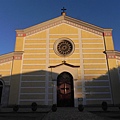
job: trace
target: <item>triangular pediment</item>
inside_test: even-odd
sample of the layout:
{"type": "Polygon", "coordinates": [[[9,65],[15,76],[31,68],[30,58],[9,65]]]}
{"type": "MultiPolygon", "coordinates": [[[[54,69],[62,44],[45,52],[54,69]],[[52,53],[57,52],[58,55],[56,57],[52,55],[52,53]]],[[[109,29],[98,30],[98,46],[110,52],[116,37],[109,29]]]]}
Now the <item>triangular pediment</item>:
{"type": "Polygon", "coordinates": [[[111,32],[112,29],[104,29],[100,27],[90,24],[86,22],[84,22],[80,20],[78,20],[74,18],[67,16],[63,16],[62,14],[62,16],[55,18],[39,24],[35,25],[31,27],[29,27],[25,29],[20,30],[16,30],[17,36],[22,36],[20,37],[28,36],[32,34],[35,34],[36,33],[44,30],[58,25],[63,23],[73,26],[77,28],[80,28],[87,31],[95,33],[101,35],[103,35],[103,33],[110,32],[111,32]]]}

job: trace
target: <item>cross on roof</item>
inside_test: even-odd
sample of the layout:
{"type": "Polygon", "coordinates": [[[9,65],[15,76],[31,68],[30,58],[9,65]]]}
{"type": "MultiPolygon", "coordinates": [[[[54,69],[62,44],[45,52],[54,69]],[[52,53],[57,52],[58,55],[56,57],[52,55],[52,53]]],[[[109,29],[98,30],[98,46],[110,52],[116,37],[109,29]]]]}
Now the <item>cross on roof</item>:
{"type": "Polygon", "coordinates": [[[60,10],[63,10],[64,13],[66,9],[64,7],[60,10]]]}

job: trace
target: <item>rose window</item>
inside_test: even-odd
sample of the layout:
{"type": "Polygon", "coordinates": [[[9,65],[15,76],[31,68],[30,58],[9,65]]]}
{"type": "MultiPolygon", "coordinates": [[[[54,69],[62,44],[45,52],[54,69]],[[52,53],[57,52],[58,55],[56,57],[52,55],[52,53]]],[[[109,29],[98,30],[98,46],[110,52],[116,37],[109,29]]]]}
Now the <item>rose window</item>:
{"type": "Polygon", "coordinates": [[[55,43],[54,48],[56,54],[62,56],[67,56],[73,53],[74,47],[74,45],[72,41],[68,39],[63,39],[61,40],[62,39],[59,40],[55,43]]]}
{"type": "Polygon", "coordinates": [[[60,54],[65,55],[69,54],[72,50],[72,45],[69,41],[65,40],[64,40],[58,44],[57,49],[60,54]]]}

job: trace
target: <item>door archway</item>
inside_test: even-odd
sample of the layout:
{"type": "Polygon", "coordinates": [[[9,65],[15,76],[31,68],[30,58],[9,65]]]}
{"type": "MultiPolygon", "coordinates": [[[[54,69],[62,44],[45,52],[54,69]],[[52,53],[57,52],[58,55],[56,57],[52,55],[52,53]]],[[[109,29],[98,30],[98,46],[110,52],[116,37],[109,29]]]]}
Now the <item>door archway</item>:
{"type": "Polygon", "coordinates": [[[57,106],[60,107],[74,107],[74,93],[73,80],[73,76],[68,72],[62,72],[62,73],[58,75],[57,80],[57,106]]]}

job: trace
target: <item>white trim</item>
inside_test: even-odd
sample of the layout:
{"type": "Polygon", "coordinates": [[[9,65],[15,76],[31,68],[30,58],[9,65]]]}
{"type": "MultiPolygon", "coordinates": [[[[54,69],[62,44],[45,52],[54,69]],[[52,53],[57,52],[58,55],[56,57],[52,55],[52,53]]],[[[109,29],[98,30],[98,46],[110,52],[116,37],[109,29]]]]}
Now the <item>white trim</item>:
{"type": "Polygon", "coordinates": [[[104,76],[108,76],[108,74],[84,74],[84,76],[99,76],[97,77],[104,76]]]}
{"type": "Polygon", "coordinates": [[[49,95],[53,95],[53,93],[49,93],[49,95]]]}
{"type": "MultiPolygon", "coordinates": [[[[20,99],[21,87],[22,75],[23,65],[24,53],[22,54],[21,67],[20,74],[21,72],[20,77],[19,85],[18,94],[18,106],[20,103],[20,99]]],[[[25,43],[25,39],[24,37],[23,44],[23,50],[24,52],[25,43]]]]}
{"type": "MultiPolygon", "coordinates": [[[[80,60],[80,58],[67,58],[66,56],[65,60],[80,60]]],[[[63,60],[63,58],[48,58],[51,60],[63,60]]]]}
{"type": "Polygon", "coordinates": [[[85,84],[85,88],[109,88],[109,86],[86,86],[85,84]]]}
{"type": "Polygon", "coordinates": [[[88,54],[94,54],[98,55],[98,54],[102,55],[100,54],[104,55],[103,54],[102,52],[98,53],[100,52],[93,53],[91,52],[89,53],[85,52],[85,54],[83,51],[83,55],[86,54],[90,55],[88,54]]]}
{"type": "MultiPolygon", "coordinates": [[[[26,54],[39,54],[41,53],[40,52],[38,53],[36,53],[32,51],[31,53],[27,52],[29,53],[23,53],[26,54]]],[[[47,53],[45,53],[46,52],[40,54],[45,54],[47,53]]]]}
{"type": "Polygon", "coordinates": [[[57,104],[57,81],[53,81],[53,87],[52,85],[53,93],[53,104],[57,104]]]}
{"type": "Polygon", "coordinates": [[[36,66],[40,65],[41,66],[45,66],[47,64],[23,64],[23,66],[36,66]]]}
{"type": "Polygon", "coordinates": [[[101,57],[102,58],[84,58],[83,56],[83,59],[102,59],[100,60],[106,59],[101,57]]]}
{"type": "Polygon", "coordinates": [[[34,31],[34,30],[31,32],[27,33],[27,37],[30,36],[28,37],[35,35],[39,33],[45,32],[47,30],[43,28],[43,29],[40,30],[39,28],[40,31],[34,31]]]}
{"type": "Polygon", "coordinates": [[[83,48],[81,49],[89,50],[90,49],[101,50],[101,49],[104,50],[104,48],[83,48]]]}
{"type": "Polygon", "coordinates": [[[44,89],[46,88],[44,87],[21,87],[21,89],[24,88],[22,89],[26,88],[25,89],[35,88],[39,89],[37,88],[44,89]]]}
{"type": "Polygon", "coordinates": [[[103,43],[81,43],[86,45],[89,44],[102,44],[103,46],[103,43]]]}
{"type": "Polygon", "coordinates": [[[49,72],[48,68],[49,64],[49,29],[47,29],[46,32],[46,73],[45,77],[46,75],[45,82],[46,80],[45,87],[45,105],[48,105],[48,97],[49,83],[49,75],[48,70],[49,72]]]}
{"type": "MultiPolygon", "coordinates": [[[[55,44],[51,42],[50,44],[49,42],[49,45],[53,45],[54,46],[53,44],[55,44]]],[[[74,45],[79,45],[79,43],[74,43],[74,45]]],[[[74,42],[73,39],[72,42],[74,42]]],[[[71,39],[70,38],[70,40],[71,40],[71,39]]],[[[55,40],[55,42],[56,42],[56,41],[55,40]]]]}
{"type": "Polygon", "coordinates": [[[41,54],[39,55],[43,54],[47,54],[45,53],[24,53],[24,55],[31,54],[35,55],[38,54],[36,55],[41,54]]]}
{"type": "MultiPolygon", "coordinates": [[[[32,88],[37,89],[42,88],[40,89],[45,89],[45,87],[21,87],[22,89],[26,88],[24,89],[28,89],[32,88]]],[[[51,88],[53,87],[49,87],[47,88],[51,88]]]]}
{"type": "Polygon", "coordinates": [[[78,34],[48,34],[51,35],[56,35],[54,36],[63,35],[72,35],[70,36],[77,35],[78,37],[78,34]]]}
{"type": "Polygon", "coordinates": [[[112,94],[109,92],[85,92],[85,94],[91,94],[89,95],[93,94],[91,95],[95,94],[93,95],[98,94],[112,94]]]}
{"type": "Polygon", "coordinates": [[[45,99],[20,99],[20,102],[26,102],[26,101],[31,102],[34,101],[32,102],[37,101],[39,102],[40,101],[45,101],[45,99]]]}
{"type": "Polygon", "coordinates": [[[93,40],[91,39],[99,40],[103,41],[102,37],[100,38],[82,38],[82,40],[93,40]]]}
{"type": "MultiPolygon", "coordinates": [[[[23,69],[23,71],[25,71],[32,70],[30,71],[36,70],[40,70],[40,69],[23,69]]],[[[42,69],[41,70],[45,70],[46,69],[42,69]]],[[[24,74],[24,73],[23,72],[23,74],[24,74]]]]}
{"type": "Polygon", "coordinates": [[[82,63],[85,65],[99,65],[97,64],[101,65],[99,64],[105,64],[106,66],[106,63],[82,63]]]}
{"type": "Polygon", "coordinates": [[[46,76],[44,75],[21,75],[24,76],[46,76]]]}
{"type": "MultiPolygon", "coordinates": [[[[109,82],[109,80],[85,80],[85,82],[92,82],[90,81],[95,82],[109,82]]],[[[80,81],[79,80],[79,82],[80,82],[80,81]]]]}
{"type": "Polygon", "coordinates": [[[107,70],[107,68],[102,69],[104,68],[92,68],[90,69],[83,69],[86,70],[107,70]]]}
{"type": "MultiPolygon", "coordinates": [[[[46,38],[25,38],[26,42],[28,40],[46,40],[46,38]]],[[[33,35],[33,34],[32,33],[32,35],[33,35]]]]}
{"type": "Polygon", "coordinates": [[[23,92],[25,93],[21,93],[21,95],[45,95],[45,93],[29,93],[25,92],[27,93],[23,92]]]}
{"type": "MultiPolygon", "coordinates": [[[[79,45],[79,43],[74,43],[73,39],[65,38],[67,37],[63,37],[58,39],[57,40],[61,39],[59,40],[65,40],[63,39],[70,40],[75,44],[73,45],[79,45]]],[[[51,42],[50,44],[49,42],[49,45],[53,45],[54,46],[53,44],[55,44],[51,42]]]]}
{"type": "Polygon", "coordinates": [[[24,62],[26,60],[46,60],[46,58],[24,58],[24,62]]]}
{"type": "Polygon", "coordinates": [[[0,72],[5,72],[3,71],[7,72],[11,72],[11,69],[7,70],[3,69],[5,70],[0,70],[0,72]]]}
{"type": "Polygon", "coordinates": [[[12,62],[12,58],[10,61],[5,61],[4,63],[4,61],[0,63],[0,67],[1,66],[5,64],[10,64],[8,63],[12,62]]]}
{"type": "Polygon", "coordinates": [[[100,35],[91,31],[89,31],[81,28],[83,32],[84,30],[86,32],[87,31],[87,33],[93,34],[102,38],[102,35],[100,35]]]}
{"type": "Polygon", "coordinates": [[[82,86],[82,93],[83,101],[83,105],[86,105],[86,100],[85,89],[84,85],[85,87],[84,76],[84,69],[83,58],[83,54],[82,49],[83,51],[82,40],[81,33],[81,29],[78,29],[78,33],[79,37],[78,35],[79,42],[79,46],[80,60],[80,68],[81,72],[82,86]]]}
{"type": "MultiPolygon", "coordinates": [[[[79,50],[79,48],[75,48],[74,52],[75,50],[79,50]]],[[[53,48],[51,47],[48,49],[53,50],[53,48]]],[[[94,49],[94,48],[93,47],[93,49],[94,49]]],[[[95,47],[95,49],[96,49],[96,48],[95,47]]]]}
{"type": "Polygon", "coordinates": [[[28,81],[30,80],[23,80],[20,82],[25,83],[25,82],[28,83],[30,82],[31,84],[32,82],[34,83],[38,82],[36,83],[45,83],[45,81],[40,81],[32,80],[28,81]]]}
{"type": "MultiPolygon", "coordinates": [[[[78,38],[70,38],[74,43],[74,40],[78,40],[78,38]]],[[[55,40],[59,38],[57,38],[51,38],[48,40],[55,40]]],[[[66,35],[66,34],[65,33],[65,35],[66,35]]]]}
{"type": "Polygon", "coordinates": [[[46,48],[26,48],[23,50],[46,50],[46,48]]]}
{"type": "MultiPolygon", "coordinates": [[[[50,55],[55,55],[53,54],[57,55],[54,53],[50,53],[50,55]]],[[[78,55],[80,53],[74,53],[74,55],[78,55]]],[[[69,59],[71,59],[70,57],[69,59]]],[[[67,57],[66,56],[66,58],[67,58],[67,57]]]]}
{"type": "Polygon", "coordinates": [[[68,23],[64,22],[65,21],[67,20],[61,20],[60,22],[62,23],[60,23],[56,25],[54,23],[54,26],[48,28],[51,29],[52,29],[59,26],[63,25],[67,25],[74,28],[79,28],[77,26],[71,25],[68,23]],[[63,22],[62,22],[62,21],[63,21],[63,22]]]}
{"type": "Polygon", "coordinates": [[[78,105],[78,100],[75,98],[77,98],[77,94],[76,85],[77,87],[76,81],[73,80],[74,93],[74,106],[77,107],[78,105]]]}
{"type": "Polygon", "coordinates": [[[30,45],[42,45],[40,44],[44,45],[42,44],[46,45],[46,43],[25,43],[25,46],[30,45]]]}
{"type": "Polygon", "coordinates": [[[111,102],[111,98],[86,98],[86,101],[91,100],[110,100],[111,102]]]}
{"type": "Polygon", "coordinates": [[[10,72],[9,84],[9,86],[12,79],[12,75],[13,65],[13,61],[12,59],[11,64],[10,69],[11,67],[10,72]]]}

